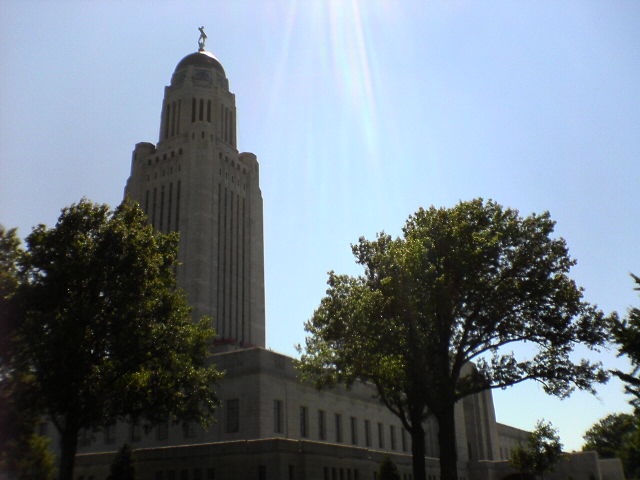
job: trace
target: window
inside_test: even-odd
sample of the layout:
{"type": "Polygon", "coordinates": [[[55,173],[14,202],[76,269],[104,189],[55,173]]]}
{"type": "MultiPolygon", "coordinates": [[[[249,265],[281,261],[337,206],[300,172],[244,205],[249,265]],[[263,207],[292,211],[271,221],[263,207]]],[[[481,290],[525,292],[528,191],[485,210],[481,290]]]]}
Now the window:
{"type": "Polygon", "coordinates": [[[341,444],[342,440],[342,418],[341,414],[336,413],[335,416],[335,430],[336,442],[341,444]]]}
{"type": "Polygon", "coordinates": [[[390,438],[391,448],[392,450],[396,450],[396,443],[395,426],[391,425],[390,426],[390,438]]]}
{"type": "Polygon", "coordinates": [[[81,429],[79,435],[78,444],[81,446],[87,446],[91,445],[92,441],[94,440],[92,431],[88,429],[81,429]]]}
{"type": "Polygon", "coordinates": [[[183,434],[184,438],[191,438],[195,437],[194,425],[190,422],[183,422],[182,426],[183,430],[183,434]]]}
{"type": "Polygon", "coordinates": [[[406,431],[403,427],[401,430],[401,439],[402,451],[405,452],[407,451],[406,432],[406,431]]]}
{"type": "Polygon", "coordinates": [[[325,412],[322,410],[318,410],[318,435],[320,440],[325,440],[326,438],[326,419],[325,412]]]}
{"type": "Polygon", "coordinates": [[[115,426],[116,425],[112,424],[107,426],[104,429],[104,443],[107,444],[111,444],[115,443],[116,439],[115,430],[115,426]]]}
{"type": "Polygon", "coordinates": [[[365,419],[364,423],[365,441],[365,446],[370,447],[371,447],[371,436],[370,421],[365,419]]]}
{"type": "Polygon", "coordinates": [[[274,400],[273,404],[274,410],[273,414],[274,424],[274,433],[283,433],[283,405],[282,400],[274,400]]]}
{"type": "Polygon", "coordinates": [[[378,444],[379,448],[384,448],[384,433],[383,424],[379,422],[378,425],[378,444]]]}
{"type": "Polygon", "coordinates": [[[159,424],[157,428],[157,439],[160,440],[166,440],[168,437],[168,422],[164,422],[164,423],[159,424]]]}
{"type": "Polygon", "coordinates": [[[357,445],[357,418],[352,416],[350,419],[351,440],[351,444],[356,445],[357,445]]]}
{"type": "Polygon", "coordinates": [[[239,431],[239,399],[230,399],[226,401],[226,433],[235,433],[239,431]]]}
{"type": "Polygon", "coordinates": [[[308,437],[308,408],[305,406],[301,406],[300,409],[300,437],[304,438],[308,437]]]}
{"type": "Polygon", "coordinates": [[[136,423],[132,423],[130,426],[130,438],[132,442],[136,442],[140,441],[141,437],[141,429],[140,425],[136,423]]]}

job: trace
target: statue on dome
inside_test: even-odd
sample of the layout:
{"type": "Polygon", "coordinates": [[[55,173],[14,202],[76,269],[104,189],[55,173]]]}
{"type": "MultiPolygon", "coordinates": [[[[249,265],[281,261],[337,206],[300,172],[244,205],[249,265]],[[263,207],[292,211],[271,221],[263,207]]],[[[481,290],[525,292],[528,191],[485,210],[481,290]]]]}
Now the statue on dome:
{"type": "Polygon", "coordinates": [[[200,36],[198,40],[199,51],[203,51],[205,46],[205,42],[207,38],[207,36],[204,31],[204,26],[201,26],[200,28],[199,26],[200,36]]]}

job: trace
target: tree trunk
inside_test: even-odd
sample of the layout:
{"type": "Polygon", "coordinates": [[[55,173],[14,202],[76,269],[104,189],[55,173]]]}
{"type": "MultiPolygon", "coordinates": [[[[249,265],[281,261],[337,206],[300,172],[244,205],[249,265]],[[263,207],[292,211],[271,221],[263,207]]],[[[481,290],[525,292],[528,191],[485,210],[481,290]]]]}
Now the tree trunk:
{"type": "Polygon", "coordinates": [[[410,430],[412,445],[412,460],[413,476],[414,480],[426,480],[425,453],[425,438],[424,429],[422,423],[419,421],[412,426],[414,427],[410,430]]]}
{"type": "Polygon", "coordinates": [[[456,445],[454,407],[455,403],[453,401],[444,403],[442,411],[438,412],[434,412],[438,423],[438,430],[440,474],[441,480],[458,480],[457,463],[457,452],[456,445]]]}
{"type": "Polygon", "coordinates": [[[75,458],[77,447],[79,429],[77,427],[67,424],[61,432],[60,430],[60,446],[59,475],[59,480],[73,480],[74,469],[75,465],[75,458]]]}

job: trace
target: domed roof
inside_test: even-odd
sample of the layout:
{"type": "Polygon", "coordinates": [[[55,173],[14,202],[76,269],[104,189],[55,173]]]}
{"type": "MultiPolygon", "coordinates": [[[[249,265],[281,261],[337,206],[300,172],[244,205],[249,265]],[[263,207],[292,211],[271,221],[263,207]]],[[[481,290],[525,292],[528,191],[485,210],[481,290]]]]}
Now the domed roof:
{"type": "Polygon", "coordinates": [[[201,67],[212,67],[222,74],[226,76],[222,65],[216,57],[211,53],[205,50],[198,50],[200,51],[185,56],[177,65],[174,72],[175,73],[190,66],[201,67]]]}

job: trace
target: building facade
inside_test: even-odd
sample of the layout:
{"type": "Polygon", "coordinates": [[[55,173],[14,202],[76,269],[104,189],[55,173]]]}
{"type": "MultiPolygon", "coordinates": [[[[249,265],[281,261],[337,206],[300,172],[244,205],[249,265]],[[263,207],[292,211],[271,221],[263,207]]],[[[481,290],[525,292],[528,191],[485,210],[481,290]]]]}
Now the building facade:
{"type": "Polygon", "coordinates": [[[230,92],[224,69],[218,60],[202,46],[200,50],[183,58],[177,65],[164,95],[158,143],[137,143],[132,156],[131,173],[125,188],[125,196],[140,203],[155,228],[163,232],[176,231],[180,233],[178,283],[186,291],[195,319],[205,315],[212,317],[220,343],[242,346],[265,346],[264,278],[262,197],[259,185],[259,167],[255,154],[237,151],[235,95],[230,92]]]}
{"type": "MultiPolygon", "coordinates": [[[[321,390],[298,380],[293,359],[265,349],[265,329],[262,204],[257,156],[237,150],[235,99],[220,61],[204,49],[204,36],[202,32],[198,51],[183,58],[177,65],[164,94],[158,143],[138,143],[134,150],[124,195],[140,203],[154,227],[163,232],[180,232],[178,282],[186,291],[196,317],[210,316],[219,335],[213,360],[226,374],[217,391],[222,402],[213,425],[206,429],[194,424],[162,424],[146,430],[143,425],[119,424],[101,430],[81,433],[75,476],[79,480],[105,480],[115,453],[126,442],[133,448],[137,474],[141,480],[225,480],[229,479],[344,480],[375,479],[380,463],[388,456],[396,463],[404,480],[411,479],[411,439],[399,420],[376,399],[374,389],[365,384],[321,390]]],[[[514,472],[505,461],[515,444],[526,438],[527,432],[497,424],[490,390],[460,401],[455,410],[460,480],[501,479],[514,472]]],[[[426,466],[429,480],[439,479],[437,427],[433,419],[425,422],[426,466]]],[[[587,468],[573,475],[574,480],[602,479],[600,472],[587,468]]]]}

